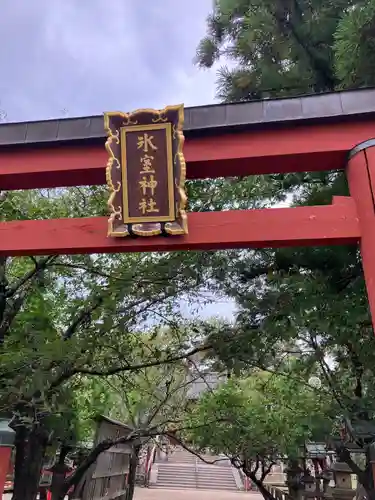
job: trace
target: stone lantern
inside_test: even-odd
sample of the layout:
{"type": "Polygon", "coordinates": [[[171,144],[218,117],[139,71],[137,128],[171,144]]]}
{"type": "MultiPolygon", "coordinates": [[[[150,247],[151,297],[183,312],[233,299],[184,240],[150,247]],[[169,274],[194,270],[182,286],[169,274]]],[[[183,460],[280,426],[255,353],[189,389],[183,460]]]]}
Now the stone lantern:
{"type": "Polygon", "coordinates": [[[15,431],[10,428],[8,420],[0,420],[0,494],[3,493],[7,475],[9,470],[10,463],[12,450],[14,446],[15,436],[15,431]]]}
{"type": "Polygon", "coordinates": [[[317,485],[315,478],[309,473],[305,473],[303,477],[302,478],[302,482],[304,485],[304,498],[314,498],[316,497],[317,485]]]}
{"type": "Polygon", "coordinates": [[[290,498],[296,500],[302,498],[302,494],[303,486],[301,479],[304,471],[299,465],[297,460],[291,460],[286,470],[286,484],[288,488],[289,492],[290,498]]]}
{"type": "Polygon", "coordinates": [[[335,481],[335,486],[332,490],[332,495],[334,499],[347,500],[352,500],[355,493],[352,488],[352,480],[351,476],[352,472],[350,468],[346,463],[342,462],[335,462],[332,468],[335,481]]]}

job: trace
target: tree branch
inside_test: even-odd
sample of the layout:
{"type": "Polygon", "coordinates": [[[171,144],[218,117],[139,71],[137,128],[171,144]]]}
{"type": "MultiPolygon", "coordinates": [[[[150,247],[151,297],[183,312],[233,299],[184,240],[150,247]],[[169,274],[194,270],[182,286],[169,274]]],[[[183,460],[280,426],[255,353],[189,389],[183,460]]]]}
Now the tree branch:
{"type": "Polygon", "coordinates": [[[70,339],[80,326],[86,322],[90,321],[91,317],[91,313],[93,312],[101,306],[104,300],[104,296],[99,296],[94,299],[92,304],[83,308],[79,314],[75,318],[70,325],[65,331],[63,335],[63,339],[66,340],[70,339]]]}
{"type": "Polygon", "coordinates": [[[6,309],[3,315],[3,319],[0,326],[0,344],[3,343],[6,336],[13,321],[23,305],[28,293],[29,289],[28,288],[23,290],[19,293],[18,297],[14,300],[12,305],[9,305],[6,309]]]}
{"type": "MultiPolygon", "coordinates": [[[[188,446],[180,439],[174,434],[166,432],[162,434],[178,442],[181,447],[192,454],[198,458],[203,462],[209,465],[213,465],[218,462],[222,461],[226,461],[229,460],[228,457],[222,459],[218,459],[211,461],[204,459],[201,454],[197,452],[193,449],[188,446]]],[[[213,423],[206,423],[208,424],[204,424],[204,426],[211,425],[215,424],[213,423]]]]}
{"type": "Polygon", "coordinates": [[[27,273],[21,278],[12,286],[8,288],[6,295],[7,299],[11,297],[26,283],[37,275],[41,271],[45,269],[51,263],[59,257],[57,256],[49,256],[38,260],[34,259],[35,265],[34,269],[31,270],[27,273]]]}
{"type": "Polygon", "coordinates": [[[267,467],[263,461],[262,466],[261,482],[265,482],[264,481],[267,476],[271,471],[273,466],[277,463],[271,460],[269,465],[267,467]]]}
{"type": "Polygon", "coordinates": [[[355,463],[351,457],[349,450],[343,445],[335,445],[336,450],[337,454],[343,462],[344,462],[349,466],[353,473],[357,475],[359,481],[366,489],[367,481],[365,472],[355,463]]]}
{"type": "Polygon", "coordinates": [[[336,80],[329,65],[323,60],[319,52],[310,46],[310,39],[302,36],[294,23],[293,24],[291,14],[287,15],[279,10],[275,10],[274,17],[283,35],[288,36],[291,34],[297,43],[306,54],[310,62],[311,66],[317,74],[318,91],[327,90],[333,90],[336,84],[336,80]]]}
{"type": "MultiPolygon", "coordinates": [[[[121,444],[124,444],[132,442],[137,438],[141,437],[140,431],[131,431],[127,436],[123,436],[115,440],[108,439],[103,441],[96,445],[84,461],[80,464],[72,475],[67,478],[64,484],[64,493],[66,494],[69,489],[74,485],[77,485],[83,477],[86,472],[95,462],[101,453],[109,449],[114,446],[121,444]]],[[[146,435],[143,437],[147,437],[146,435]]]]}
{"type": "Polygon", "coordinates": [[[140,364],[115,367],[105,370],[79,369],[75,369],[73,374],[79,374],[95,376],[109,376],[128,371],[137,371],[146,368],[158,366],[166,364],[171,364],[184,359],[197,353],[212,349],[212,346],[205,344],[205,345],[195,348],[183,354],[174,356],[169,356],[163,359],[157,360],[147,363],[140,363],[140,364]]]}
{"type": "MultiPolygon", "coordinates": [[[[176,440],[180,443],[182,447],[196,456],[206,463],[211,464],[217,463],[220,459],[211,462],[204,459],[196,452],[187,447],[186,445],[170,432],[164,432],[151,428],[153,429],[142,430],[140,429],[131,431],[127,436],[123,436],[116,439],[108,439],[98,443],[88,456],[76,470],[73,474],[66,479],[64,485],[64,494],[73,486],[78,484],[91,465],[93,465],[101,453],[119,444],[132,443],[137,440],[144,438],[150,438],[155,437],[158,435],[164,435],[176,440]]],[[[181,428],[177,431],[186,430],[189,428],[181,428]]],[[[206,423],[205,425],[212,425],[212,423],[206,423]]]]}
{"type": "Polygon", "coordinates": [[[184,354],[173,356],[169,356],[165,358],[145,363],[115,367],[105,370],[99,370],[80,368],[68,369],[63,371],[50,385],[48,391],[49,393],[73,376],[78,374],[92,376],[102,376],[102,377],[115,375],[120,373],[127,372],[138,371],[146,368],[158,366],[165,364],[171,364],[186,358],[199,352],[211,349],[212,346],[206,344],[193,349],[184,354]]]}

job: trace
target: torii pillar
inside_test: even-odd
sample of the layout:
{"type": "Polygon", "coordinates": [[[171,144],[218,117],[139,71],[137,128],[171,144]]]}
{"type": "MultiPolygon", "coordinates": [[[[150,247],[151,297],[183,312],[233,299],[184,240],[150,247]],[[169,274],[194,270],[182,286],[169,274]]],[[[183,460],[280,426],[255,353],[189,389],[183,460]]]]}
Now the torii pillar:
{"type": "Polygon", "coordinates": [[[356,204],[360,227],[361,236],[360,243],[360,247],[362,258],[362,262],[366,285],[370,312],[372,317],[372,321],[375,329],[375,138],[361,143],[350,151],[347,166],[347,176],[349,185],[350,193],[356,204]]]}

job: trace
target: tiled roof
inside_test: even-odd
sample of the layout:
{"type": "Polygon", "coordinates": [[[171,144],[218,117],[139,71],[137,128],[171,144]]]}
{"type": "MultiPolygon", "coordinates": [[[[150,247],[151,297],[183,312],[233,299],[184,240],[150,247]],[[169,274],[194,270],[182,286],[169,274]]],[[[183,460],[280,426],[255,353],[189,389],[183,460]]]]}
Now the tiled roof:
{"type": "MultiPolygon", "coordinates": [[[[354,90],[289,98],[271,99],[231,104],[221,104],[186,108],[184,132],[187,136],[199,133],[218,133],[224,129],[249,128],[280,125],[292,122],[296,124],[308,121],[337,121],[348,120],[360,116],[375,117],[375,89],[360,89],[354,90]]],[[[104,139],[103,115],[95,116],[56,119],[41,121],[0,124],[0,145],[26,145],[49,143],[104,139]]]]}

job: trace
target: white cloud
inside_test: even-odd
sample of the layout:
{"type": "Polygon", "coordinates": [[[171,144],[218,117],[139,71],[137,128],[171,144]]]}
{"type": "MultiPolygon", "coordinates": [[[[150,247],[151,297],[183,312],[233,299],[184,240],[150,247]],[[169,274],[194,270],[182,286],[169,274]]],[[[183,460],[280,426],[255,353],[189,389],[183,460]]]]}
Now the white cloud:
{"type": "Polygon", "coordinates": [[[212,7],[212,0],[191,0],[187,1],[165,0],[154,2],[147,0],[35,0],[3,0],[0,21],[0,66],[3,70],[0,85],[0,107],[6,111],[10,121],[38,119],[60,116],[62,109],[67,109],[70,116],[97,114],[110,109],[132,110],[138,107],[162,107],[166,104],[183,102],[187,105],[198,105],[214,102],[216,70],[202,71],[195,67],[192,62],[198,42],[205,33],[205,19],[212,7]]]}
{"type": "MultiPolygon", "coordinates": [[[[201,71],[192,64],[198,43],[205,33],[205,20],[212,7],[212,0],[88,0],[3,0],[1,5],[0,28],[0,109],[6,111],[8,121],[38,120],[61,116],[64,108],[70,116],[81,116],[97,114],[110,110],[130,111],[140,107],[150,107],[161,108],[169,104],[183,103],[188,106],[214,103],[216,69],[201,71]]],[[[221,302],[220,298],[199,312],[203,317],[218,316],[232,317],[236,306],[230,301],[221,302]]],[[[181,307],[189,317],[194,313],[191,307],[181,307]]]]}

